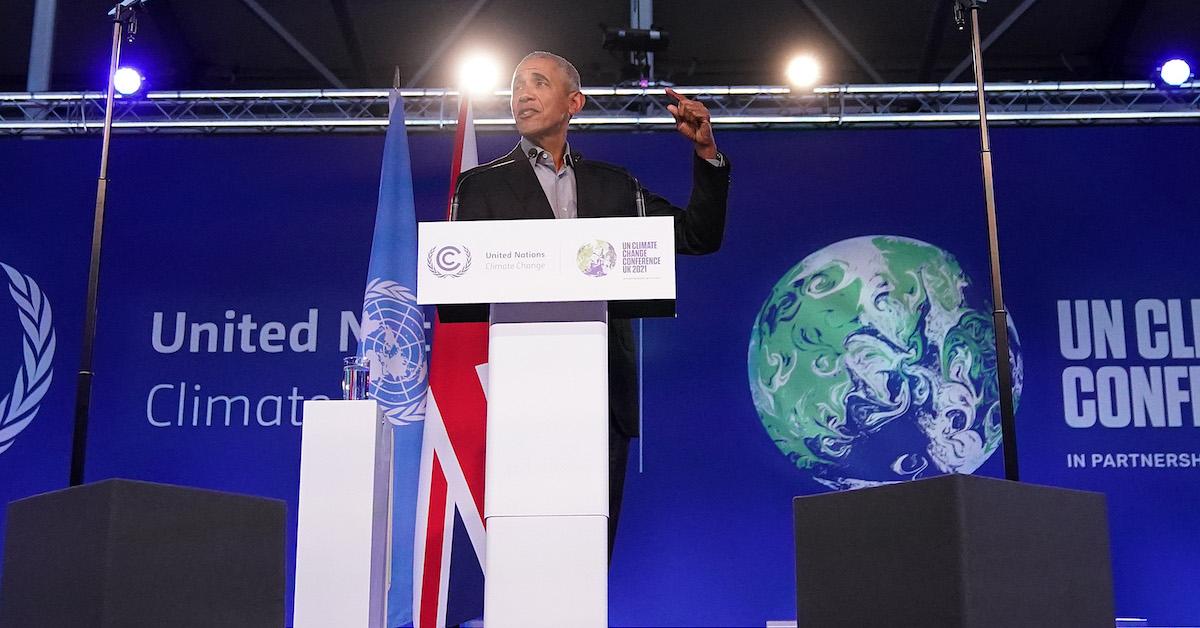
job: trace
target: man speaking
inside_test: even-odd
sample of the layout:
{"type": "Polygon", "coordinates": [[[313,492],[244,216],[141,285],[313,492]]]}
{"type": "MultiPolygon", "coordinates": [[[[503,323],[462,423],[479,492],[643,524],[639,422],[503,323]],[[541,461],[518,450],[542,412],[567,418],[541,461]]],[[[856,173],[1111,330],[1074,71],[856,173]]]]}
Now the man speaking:
{"type": "MultiPolygon", "coordinates": [[[[578,73],[570,62],[555,54],[537,51],[526,56],[518,65],[512,77],[511,109],[521,140],[507,156],[460,175],[453,220],[614,217],[638,215],[639,193],[646,216],[674,215],[676,251],[683,254],[708,254],[719,249],[724,229],[730,170],[728,161],[718,152],[706,107],[667,88],[666,94],[677,102],[667,107],[675,120],[678,132],[693,143],[693,188],[686,209],[678,208],[662,197],[639,188],[635,179],[619,167],[586,159],[571,150],[567,138],[569,120],[585,106],[578,73]]],[[[611,552],[617,526],[630,438],[638,436],[638,391],[637,362],[630,321],[612,320],[609,327],[609,450],[610,494],[609,547],[611,552]]]]}

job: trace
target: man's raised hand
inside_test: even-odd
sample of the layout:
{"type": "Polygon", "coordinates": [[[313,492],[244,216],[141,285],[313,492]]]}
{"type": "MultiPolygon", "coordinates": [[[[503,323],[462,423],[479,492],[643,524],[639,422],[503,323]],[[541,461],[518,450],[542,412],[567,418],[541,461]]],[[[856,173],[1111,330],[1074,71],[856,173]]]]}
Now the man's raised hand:
{"type": "Polygon", "coordinates": [[[700,102],[689,99],[667,87],[665,91],[667,96],[676,100],[677,104],[670,104],[666,107],[675,120],[677,130],[694,143],[697,154],[703,159],[716,159],[717,151],[708,109],[700,102]]]}

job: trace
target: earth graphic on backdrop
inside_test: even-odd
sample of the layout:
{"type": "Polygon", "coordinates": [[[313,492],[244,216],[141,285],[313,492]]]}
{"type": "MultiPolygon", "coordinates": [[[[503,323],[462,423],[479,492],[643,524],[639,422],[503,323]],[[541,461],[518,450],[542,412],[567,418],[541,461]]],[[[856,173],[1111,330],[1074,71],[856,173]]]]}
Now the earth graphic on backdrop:
{"type": "MultiPolygon", "coordinates": [[[[866,236],[839,241],[813,253],[788,270],[772,289],[754,322],[748,350],[749,380],[753,402],[762,423],[775,444],[807,477],[831,489],[848,489],[950,473],[973,473],[996,451],[1002,439],[991,306],[976,293],[954,257],[936,246],[914,239],[895,236],[866,236]]],[[[1015,399],[1020,397],[1023,371],[1017,333],[1009,321],[1015,399]]]]}

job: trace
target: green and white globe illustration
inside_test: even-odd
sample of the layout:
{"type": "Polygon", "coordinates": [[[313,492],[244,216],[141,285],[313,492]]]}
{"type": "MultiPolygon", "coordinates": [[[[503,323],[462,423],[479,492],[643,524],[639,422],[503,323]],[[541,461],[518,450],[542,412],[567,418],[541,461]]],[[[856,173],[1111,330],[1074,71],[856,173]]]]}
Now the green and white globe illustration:
{"type": "MultiPolygon", "coordinates": [[[[846,239],[814,252],[787,271],[774,286],[753,323],[748,352],[749,380],[753,402],[764,428],[783,454],[812,480],[831,489],[851,489],[944,474],[975,472],[997,449],[1001,441],[1000,412],[991,308],[951,254],[933,245],[906,237],[879,235],[846,239]]],[[[1017,334],[1009,323],[1015,398],[1019,398],[1023,373],[1017,334]]]]}

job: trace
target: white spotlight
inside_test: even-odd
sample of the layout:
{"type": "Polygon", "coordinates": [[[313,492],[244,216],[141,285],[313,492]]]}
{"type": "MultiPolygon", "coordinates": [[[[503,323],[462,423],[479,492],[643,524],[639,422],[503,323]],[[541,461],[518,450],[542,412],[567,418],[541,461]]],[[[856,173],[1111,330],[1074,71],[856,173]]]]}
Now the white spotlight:
{"type": "Polygon", "coordinates": [[[460,66],[459,75],[459,84],[462,89],[478,94],[486,92],[494,88],[497,83],[499,75],[498,65],[493,57],[477,53],[466,57],[460,66]]]}
{"type": "Polygon", "coordinates": [[[789,62],[786,69],[786,75],[789,83],[797,87],[810,87],[816,84],[820,77],[820,65],[816,58],[810,55],[798,55],[789,62]]]}
{"type": "Polygon", "coordinates": [[[1163,82],[1168,85],[1177,87],[1182,85],[1190,79],[1192,75],[1192,71],[1189,64],[1185,60],[1178,58],[1167,61],[1160,67],[1160,76],[1163,82]]]}
{"type": "Polygon", "coordinates": [[[141,89],[144,78],[136,69],[129,67],[121,67],[116,72],[113,77],[115,90],[124,95],[131,95],[136,93],[141,89]]]}

